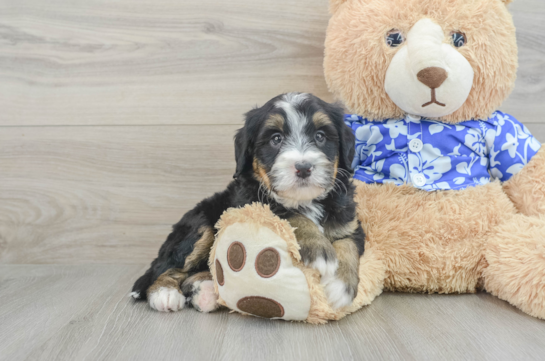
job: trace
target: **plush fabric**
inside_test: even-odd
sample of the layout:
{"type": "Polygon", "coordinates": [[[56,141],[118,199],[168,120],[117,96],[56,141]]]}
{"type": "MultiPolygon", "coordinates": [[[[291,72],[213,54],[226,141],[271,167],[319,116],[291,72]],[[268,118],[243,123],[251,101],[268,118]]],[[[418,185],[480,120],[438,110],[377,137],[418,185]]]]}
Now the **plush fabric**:
{"type": "Polygon", "coordinates": [[[511,0],[331,0],[331,15],[326,40],[324,71],[329,87],[354,115],[346,118],[356,135],[356,171],[358,214],[367,235],[367,245],[379,253],[386,272],[383,288],[390,291],[451,293],[472,292],[483,289],[536,317],[545,318],[545,152],[522,124],[513,117],[497,111],[514,86],[517,64],[515,29],[507,7],[511,0]],[[469,79],[472,87],[467,92],[469,79]]]}
{"type": "Polygon", "coordinates": [[[337,311],[329,306],[317,270],[302,266],[295,237],[287,222],[274,217],[267,208],[257,204],[226,212],[217,226],[219,232],[209,260],[222,304],[243,312],[233,304],[237,299],[258,296],[245,312],[276,318],[294,301],[281,298],[296,287],[307,293],[310,306],[293,319],[316,323],[339,319],[373,301],[382,291],[440,293],[469,293],[485,290],[535,317],[545,319],[545,151],[522,124],[513,117],[496,111],[511,91],[516,76],[517,54],[514,25],[506,6],[511,0],[330,0],[332,16],[327,31],[324,70],[329,87],[354,115],[346,118],[356,135],[356,197],[358,217],[367,236],[365,250],[360,260],[358,293],[352,304],[337,311]],[[269,278],[258,276],[241,285],[224,265],[229,243],[241,241],[254,253],[272,246],[282,260],[277,273],[269,278]],[[277,274],[304,274],[305,282],[278,281],[270,288],[277,274]],[[218,259],[222,263],[223,273],[216,277],[215,264],[218,259]],[[414,173],[423,175],[422,185],[416,184],[414,173]],[[229,294],[236,294],[232,302],[223,301],[229,294]],[[253,251],[252,238],[259,247],[253,251]],[[224,287],[217,284],[224,277],[224,287]]]}
{"type": "Polygon", "coordinates": [[[507,182],[503,186],[505,192],[510,198],[519,212],[528,216],[534,216],[545,215],[545,150],[542,148],[532,160],[530,164],[526,166],[516,175],[507,182]]]}
{"type": "Polygon", "coordinates": [[[483,273],[484,285],[487,291],[512,304],[534,317],[545,318],[545,217],[541,216],[536,218],[517,215],[501,225],[490,238],[485,249],[485,258],[487,265],[483,273]]]}
{"type": "Polygon", "coordinates": [[[360,259],[359,274],[360,280],[357,296],[351,305],[340,309],[333,309],[328,303],[320,278],[319,272],[302,264],[293,230],[287,222],[276,217],[266,205],[252,204],[239,209],[231,209],[224,213],[216,227],[219,230],[209,258],[209,264],[214,281],[215,289],[219,296],[218,303],[242,313],[261,317],[274,318],[296,321],[304,321],[315,324],[325,323],[329,320],[338,320],[366,305],[370,304],[373,299],[382,292],[382,282],[385,276],[385,268],[378,252],[369,247],[360,259]],[[264,250],[272,250],[279,255],[279,265],[272,276],[265,277],[257,270],[260,256],[264,250]],[[241,268],[232,269],[229,265],[229,248],[233,243],[242,245],[245,261],[241,268]]]}
{"type": "Polygon", "coordinates": [[[240,308],[241,303],[247,306],[253,305],[247,297],[260,297],[262,300],[253,304],[278,305],[282,312],[276,313],[274,317],[292,320],[307,320],[310,309],[310,295],[305,274],[298,268],[294,266],[289,252],[287,243],[277,234],[267,227],[263,227],[245,222],[234,223],[225,229],[220,240],[215,246],[217,255],[215,261],[220,263],[223,270],[224,285],[218,287],[219,295],[230,308],[247,313],[249,308],[240,308]],[[261,251],[268,248],[274,248],[279,255],[281,266],[275,275],[267,278],[260,275],[256,270],[257,257],[261,251]],[[234,243],[243,250],[245,261],[239,268],[233,268],[229,266],[228,248],[234,243]],[[264,303],[263,298],[270,301],[264,303]],[[278,288],[284,290],[279,293],[278,288]]]}
{"type": "Polygon", "coordinates": [[[443,123],[454,124],[473,119],[487,119],[497,110],[513,88],[517,69],[517,48],[513,21],[504,3],[498,0],[454,0],[448,1],[426,0],[352,0],[342,1],[334,0],[330,7],[333,14],[329,23],[325,45],[324,74],[330,90],[346,105],[350,112],[368,119],[382,120],[403,117],[406,111],[394,103],[385,90],[385,77],[393,58],[404,46],[390,48],[385,40],[386,34],[393,29],[400,29],[407,35],[415,23],[424,18],[429,18],[443,27],[445,43],[452,41],[450,31],[463,31],[468,39],[466,46],[456,49],[470,64],[474,74],[473,82],[469,96],[462,106],[451,114],[438,117],[443,123]]]}
{"type": "Polygon", "coordinates": [[[433,20],[428,18],[424,18],[417,21],[407,33],[405,44],[395,54],[386,72],[384,83],[384,89],[390,98],[398,107],[411,114],[426,117],[440,117],[448,115],[460,108],[465,102],[471,90],[475,73],[468,60],[450,43],[445,43],[445,34],[443,28],[433,20]],[[431,92],[433,88],[433,99],[431,92]],[[413,74],[417,75],[416,80],[413,74]]]}
{"type": "Polygon", "coordinates": [[[367,234],[368,245],[381,252],[386,269],[385,289],[391,291],[438,293],[455,293],[474,292],[478,290],[483,269],[487,266],[484,260],[484,250],[491,232],[516,214],[516,209],[502,190],[501,184],[497,182],[478,187],[471,187],[461,191],[426,192],[407,185],[397,186],[393,184],[369,184],[357,181],[358,215],[367,234]]]}
{"type": "Polygon", "coordinates": [[[505,182],[520,171],[540,149],[541,145],[531,134],[527,128],[513,117],[501,112],[496,112],[486,121],[467,121],[454,126],[435,121],[408,117],[380,122],[370,121],[356,115],[345,115],[345,121],[352,129],[356,137],[356,155],[352,165],[355,170],[355,178],[367,183],[377,183],[412,184],[418,188],[430,191],[440,189],[444,190],[455,189],[459,190],[472,186],[486,184],[495,179],[505,182]],[[422,185],[412,179],[419,176],[423,179],[422,185]]]}

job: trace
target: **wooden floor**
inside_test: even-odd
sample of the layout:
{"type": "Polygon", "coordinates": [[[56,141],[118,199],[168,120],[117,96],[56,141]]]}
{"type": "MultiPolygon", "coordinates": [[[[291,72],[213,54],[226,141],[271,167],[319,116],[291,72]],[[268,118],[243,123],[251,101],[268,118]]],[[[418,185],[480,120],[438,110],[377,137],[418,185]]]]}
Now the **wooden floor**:
{"type": "Polygon", "coordinates": [[[141,303],[135,304],[127,295],[126,287],[144,267],[135,265],[0,265],[0,360],[272,360],[353,360],[404,359],[511,360],[542,359],[545,352],[545,323],[526,315],[489,294],[469,295],[429,295],[383,294],[368,307],[340,321],[321,326],[260,319],[222,311],[210,314],[201,314],[191,309],[169,314],[159,313],[141,303]]]}
{"type": "MultiPolygon", "coordinates": [[[[226,0],[0,0],[0,360],[258,360],[462,359],[542,359],[545,354],[545,322],[530,317],[490,295],[426,295],[384,294],[368,307],[339,322],[318,326],[248,318],[223,311],[205,316],[189,309],[172,315],[153,312],[144,304],[135,304],[126,297],[133,281],[144,271],[175,222],[200,199],[226,186],[234,170],[232,137],[247,110],[285,91],[307,91],[331,101],[322,73],[324,35],[328,20],[327,0],[226,0]]],[[[517,0],[511,5],[518,31],[520,66],[516,89],[502,108],[524,122],[541,142],[545,142],[545,6],[542,0],[517,0]]]]}

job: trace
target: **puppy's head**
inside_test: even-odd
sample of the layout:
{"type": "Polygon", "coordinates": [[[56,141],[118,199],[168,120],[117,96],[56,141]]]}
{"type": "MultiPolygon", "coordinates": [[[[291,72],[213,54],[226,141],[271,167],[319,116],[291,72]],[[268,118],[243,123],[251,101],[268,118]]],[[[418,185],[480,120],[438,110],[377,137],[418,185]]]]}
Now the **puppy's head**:
{"type": "Polygon", "coordinates": [[[250,174],[259,180],[269,191],[276,198],[295,207],[299,204],[324,197],[334,188],[336,178],[350,176],[352,172],[350,165],[354,156],[354,136],[343,120],[343,108],[329,104],[310,94],[300,93],[287,93],[274,98],[261,107],[253,110],[246,114],[245,126],[238,131],[235,140],[235,148],[237,167],[235,178],[245,174],[250,174]]]}

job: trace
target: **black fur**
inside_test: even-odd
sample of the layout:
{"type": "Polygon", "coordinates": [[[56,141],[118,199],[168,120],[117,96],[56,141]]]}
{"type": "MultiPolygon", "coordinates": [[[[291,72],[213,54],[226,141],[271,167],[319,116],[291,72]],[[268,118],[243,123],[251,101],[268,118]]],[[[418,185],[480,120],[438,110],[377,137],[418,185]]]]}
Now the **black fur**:
{"type": "MultiPolygon", "coordinates": [[[[254,109],[247,113],[244,127],[238,130],[235,137],[235,156],[237,165],[234,180],[228,185],[226,190],[217,193],[201,202],[193,209],[185,214],[181,220],[173,226],[173,230],[159,251],[158,257],[151,263],[151,267],[134,283],[133,292],[140,294],[140,300],[146,299],[146,291],[161,274],[171,268],[183,268],[186,259],[193,250],[194,245],[201,237],[199,231],[204,226],[213,228],[224,211],[231,207],[239,207],[259,201],[270,205],[272,211],[278,216],[285,219],[298,213],[298,209],[288,209],[271,198],[259,193],[260,183],[255,176],[252,163],[255,156],[266,166],[271,166],[274,161],[274,151],[268,149],[271,130],[264,127],[265,121],[274,113],[286,116],[283,110],[274,105],[284,95],[280,95],[259,108],[254,109]]],[[[337,156],[339,168],[345,170],[337,173],[338,182],[342,183],[341,191],[329,193],[324,199],[315,201],[322,204],[325,211],[321,224],[335,227],[351,222],[356,216],[356,206],[354,200],[354,188],[351,178],[353,171],[350,166],[354,155],[355,137],[343,121],[343,110],[340,106],[327,103],[311,95],[309,99],[300,104],[298,111],[311,119],[314,113],[319,110],[327,114],[333,123],[332,129],[326,129],[328,140],[321,150],[332,160],[337,156]]],[[[365,234],[359,226],[354,237],[360,254],[363,254],[365,234]]],[[[188,272],[191,274],[208,270],[207,256],[188,272]]],[[[314,125],[310,120],[305,132],[315,132],[314,125]]]]}

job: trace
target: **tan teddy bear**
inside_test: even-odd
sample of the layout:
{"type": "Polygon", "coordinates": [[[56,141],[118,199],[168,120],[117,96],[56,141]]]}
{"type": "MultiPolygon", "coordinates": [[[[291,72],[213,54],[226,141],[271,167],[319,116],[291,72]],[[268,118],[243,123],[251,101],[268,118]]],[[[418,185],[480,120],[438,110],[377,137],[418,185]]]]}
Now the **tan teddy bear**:
{"type": "Polygon", "coordinates": [[[483,289],[509,302],[532,316],[545,319],[545,151],[524,125],[498,109],[513,88],[517,70],[517,49],[514,26],[505,0],[331,0],[331,18],[327,32],[324,70],[330,88],[352,113],[344,118],[356,135],[355,177],[359,218],[367,235],[365,252],[360,261],[360,286],[353,304],[337,311],[327,305],[317,272],[301,265],[293,232],[289,225],[273,216],[267,208],[257,204],[226,212],[222,218],[210,261],[221,303],[239,312],[267,317],[318,323],[340,318],[371,302],[382,290],[408,292],[445,293],[471,293],[483,289]],[[230,265],[231,245],[240,239],[244,249],[247,268],[235,272],[230,265]],[[275,269],[275,276],[263,278],[257,270],[262,266],[275,269]],[[263,249],[272,249],[267,258],[262,257],[263,249]]]}

